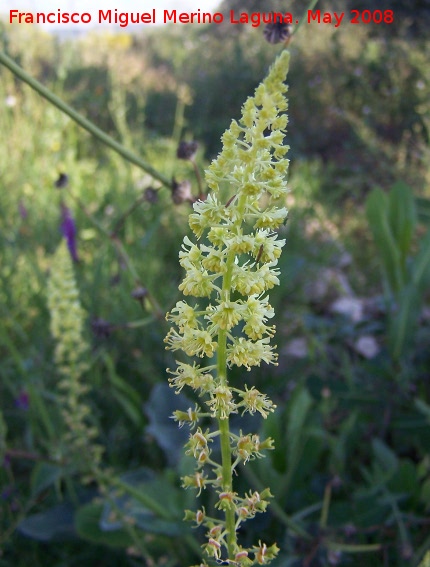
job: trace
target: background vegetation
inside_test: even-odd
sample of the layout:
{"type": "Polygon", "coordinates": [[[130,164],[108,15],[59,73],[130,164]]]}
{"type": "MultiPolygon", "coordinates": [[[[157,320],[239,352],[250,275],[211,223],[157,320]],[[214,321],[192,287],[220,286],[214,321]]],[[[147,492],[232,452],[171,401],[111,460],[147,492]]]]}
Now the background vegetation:
{"type": "MultiPolygon", "coordinates": [[[[275,567],[343,565],[360,566],[417,566],[430,546],[430,235],[430,79],[429,2],[386,2],[396,17],[395,25],[322,26],[303,26],[291,44],[289,134],[291,167],[287,245],[281,259],[282,285],[270,296],[277,315],[279,365],[275,370],[262,368],[247,375],[248,384],[262,384],[280,408],[260,428],[276,440],[276,450],[266,459],[247,465],[244,472],[251,487],[271,486],[276,500],[265,518],[253,521],[243,538],[253,540],[266,531],[282,550],[275,567]]],[[[183,507],[193,507],[194,495],[181,490],[179,477],[191,466],[180,450],[186,436],[167,416],[187,402],[167,389],[165,368],[173,364],[162,343],[167,330],[164,314],[178,299],[180,241],[188,229],[189,203],[175,204],[171,192],[92,138],[0,66],[0,418],[0,446],[4,460],[0,472],[0,566],[140,565],[181,567],[198,561],[199,532],[182,523],[183,507]],[[52,255],[62,237],[60,227],[65,206],[76,222],[79,260],[74,271],[86,317],[86,337],[92,348],[85,377],[91,421],[104,448],[103,468],[140,494],[140,498],[82,482],[77,462],[68,461],[58,373],[53,358],[55,345],[48,328],[47,285],[52,255]],[[150,495],[164,512],[150,506],[150,495]]],[[[91,34],[68,42],[32,27],[0,24],[0,48],[48,87],[170,179],[191,180],[194,197],[199,191],[192,164],[175,158],[179,139],[198,140],[197,166],[201,172],[220,148],[220,136],[264,75],[278,48],[265,42],[261,30],[246,26],[170,26],[134,34],[91,34]]],[[[373,3],[355,2],[352,8],[373,8],[373,3]]],[[[226,0],[221,9],[244,8],[226,0]]]]}

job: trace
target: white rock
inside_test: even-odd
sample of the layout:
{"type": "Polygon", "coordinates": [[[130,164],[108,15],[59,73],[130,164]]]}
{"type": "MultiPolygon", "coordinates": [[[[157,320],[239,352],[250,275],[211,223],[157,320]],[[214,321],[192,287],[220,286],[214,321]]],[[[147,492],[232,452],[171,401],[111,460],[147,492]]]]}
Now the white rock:
{"type": "Polygon", "coordinates": [[[374,337],[369,335],[370,336],[363,336],[358,339],[354,344],[354,350],[361,355],[367,359],[370,359],[376,356],[380,351],[379,345],[374,337]]]}

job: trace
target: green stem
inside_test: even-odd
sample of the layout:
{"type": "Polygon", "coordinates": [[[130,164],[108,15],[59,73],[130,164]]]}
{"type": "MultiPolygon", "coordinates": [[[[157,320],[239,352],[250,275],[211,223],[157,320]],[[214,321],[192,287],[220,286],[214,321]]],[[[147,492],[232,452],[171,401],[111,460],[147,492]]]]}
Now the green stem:
{"type": "Polygon", "coordinates": [[[138,197],[128,208],[120,217],[116,222],[112,230],[111,234],[116,235],[123,227],[126,220],[145,200],[145,194],[138,197]]]}
{"type": "Polygon", "coordinates": [[[190,159],[192,160],[189,160],[192,164],[194,171],[198,187],[198,198],[200,199],[204,199],[203,185],[202,180],[199,169],[194,159],[190,159]]]}
{"type": "Polygon", "coordinates": [[[382,544],[350,544],[331,542],[329,541],[325,543],[327,548],[337,551],[340,551],[344,553],[355,553],[376,552],[381,550],[382,544]]]}
{"type": "MultiPolygon", "coordinates": [[[[180,86],[178,90],[177,101],[176,105],[174,121],[174,125],[171,138],[173,142],[174,154],[173,152],[171,163],[174,164],[176,157],[176,149],[178,148],[184,124],[185,107],[186,105],[183,91],[183,87],[180,86]]],[[[173,164],[169,172],[172,177],[173,175],[173,164]]]]}
{"type": "MultiPolygon", "coordinates": [[[[68,190],[68,195],[74,200],[85,215],[99,232],[102,235],[109,239],[116,251],[120,260],[122,260],[133,277],[135,281],[136,285],[142,285],[141,280],[134,266],[134,264],[121,241],[116,235],[117,228],[114,228],[113,232],[110,232],[101,225],[87,210],[82,201],[68,190]]],[[[160,320],[164,320],[164,312],[152,293],[148,292],[147,298],[151,305],[154,311],[154,317],[160,320]]],[[[121,217],[121,222],[124,217],[121,217]]]]}
{"type": "Polygon", "coordinates": [[[120,489],[131,496],[139,502],[144,506],[149,509],[156,514],[159,518],[172,521],[171,514],[151,496],[143,492],[118,478],[111,478],[105,475],[105,477],[111,485],[120,489]]]}
{"type": "MultiPolygon", "coordinates": [[[[229,417],[225,419],[218,419],[218,426],[220,433],[221,456],[222,476],[222,492],[232,492],[233,487],[232,478],[232,458],[230,440],[229,417]]],[[[218,335],[218,352],[217,367],[219,383],[222,386],[227,386],[227,335],[226,331],[220,329],[218,335]]],[[[225,513],[227,536],[227,547],[229,559],[233,560],[237,544],[237,540],[235,522],[235,514],[233,509],[227,509],[225,513]]],[[[228,266],[226,275],[224,276],[223,291],[226,287],[226,282],[231,280],[232,262],[228,266]],[[227,277],[230,271],[230,278],[227,277]]]]}
{"type": "Polygon", "coordinates": [[[5,449],[5,454],[6,458],[27,460],[37,462],[42,462],[51,463],[60,467],[66,465],[66,461],[60,461],[57,459],[51,457],[29,452],[24,450],[14,449],[5,449]]]}
{"type": "MultiPolygon", "coordinates": [[[[154,513],[160,518],[167,521],[176,521],[176,519],[171,516],[170,512],[163,507],[154,499],[149,495],[143,492],[118,478],[102,472],[101,471],[97,471],[99,481],[108,485],[116,487],[132,497],[154,513]]],[[[201,548],[199,544],[192,535],[186,535],[183,538],[187,544],[196,554],[201,555],[201,548]]]]}
{"type": "Polygon", "coordinates": [[[153,564],[153,559],[148,550],[144,542],[144,539],[138,535],[136,528],[128,521],[126,517],[127,515],[125,511],[119,507],[117,503],[113,497],[107,496],[106,499],[109,504],[116,513],[121,520],[122,525],[129,535],[135,546],[139,551],[142,556],[148,565],[153,564]]]}
{"type": "Polygon", "coordinates": [[[327,523],[329,511],[330,503],[331,500],[332,486],[330,482],[325,487],[323,502],[323,506],[321,512],[320,523],[320,527],[321,529],[325,529],[327,527],[327,523]]]}
{"type": "Polygon", "coordinates": [[[318,0],[311,0],[299,23],[294,29],[291,35],[291,36],[295,35],[303,24],[306,18],[306,14],[308,10],[313,10],[317,4],[318,2],[318,0]]]}
{"type": "MultiPolygon", "coordinates": [[[[229,417],[225,419],[218,419],[218,425],[220,434],[222,477],[222,488],[223,492],[233,492],[233,481],[232,456],[229,423],[229,417]]],[[[228,387],[227,372],[227,331],[224,329],[219,329],[218,336],[217,373],[220,386],[228,387]]],[[[237,547],[237,538],[234,508],[225,510],[228,558],[233,561],[237,547]]],[[[223,277],[222,292],[222,300],[229,301],[231,288],[232,277],[235,258],[235,251],[230,251],[226,260],[226,270],[223,277]]],[[[240,224],[245,206],[246,202],[246,194],[239,199],[238,206],[237,224],[240,224]]]]}
{"type": "Polygon", "coordinates": [[[126,160],[142,169],[165,186],[170,188],[171,184],[170,180],[156,170],[145,161],[134,154],[83,116],[77,112],[38,81],[32,77],[9,57],[4,53],[0,51],[0,63],[6,67],[15,75],[25,82],[40,95],[46,99],[57,108],[68,116],[83,128],[126,160]]]}
{"type": "MultiPolygon", "coordinates": [[[[229,423],[229,418],[225,419],[218,419],[218,424],[220,432],[221,453],[222,461],[222,487],[224,492],[232,492],[232,478],[231,453],[229,423]]],[[[227,538],[227,546],[229,559],[233,560],[235,555],[235,550],[237,545],[237,541],[235,521],[235,513],[233,508],[225,510],[227,538]]]]}

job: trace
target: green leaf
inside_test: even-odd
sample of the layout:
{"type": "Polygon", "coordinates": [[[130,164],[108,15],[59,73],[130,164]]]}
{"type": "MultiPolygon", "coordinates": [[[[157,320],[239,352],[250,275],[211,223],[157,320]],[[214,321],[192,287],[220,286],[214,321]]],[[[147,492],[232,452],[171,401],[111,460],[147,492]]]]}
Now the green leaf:
{"type": "Polygon", "coordinates": [[[59,481],[62,477],[64,472],[63,468],[57,465],[48,463],[37,463],[33,470],[31,478],[31,493],[33,498],[37,496],[42,492],[59,481]]]}
{"type": "Polygon", "coordinates": [[[132,520],[133,524],[148,532],[166,535],[172,537],[182,535],[186,529],[182,521],[183,513],[183,492],[172,485],[167,476],[157,476],[150,469],[143,468],[129,472],[120,477],[122,490],[112,490],[107,496],[100,522],[100,528],[105,531],[113,531],[123,527],[125,519],[132,520]],[[134,489],[127,492],[127,487],[134,489]]]}
{"type": "Polygon", "coordinates": [[[430,550],[428,550],[422,560],[418,567],[430,567],[430,550]]]}
{"type": "Polygon", "coordinates": [[[347,465],[347,446],[351,435],[353,435],[355,430],[358,419],[358,411],[353,411],[345,421],[341,425],[339,429],[339,433],[337,436],[330,440],[331,451],[332,455],[331,457],[333,464],[333,469],[342,473],[347,465]]]}
{"type": "Polygon", "coordinates": [[[410,284],[402,291],[399,297],[399,301],[397,311],[391,314],[388,332],[388,342],[390,352],[394,359],[398,360],[404,352],[407,346],[412,340],[414,336],[414,329],[417,324],[421,302],[415,286],[410,284]]]}
{"type": "Polygon", "coordinates": [[[3,461],[7,446],[6,443],[7,431],[7,427],[6,423],[3,418],[3,414],[0,410],[0,459],[2,463],[3,461]]]}
{"type": "Polygon", "coordinates": [[[407,497],[411,499],[419,497],[420,486],[418,478],[416,465],[407,459],[402,459],[395,474],[388,484],[389,490],[393,493],[397,493],[407,495],[407,497]]]}
{"type": "Polygon", "coordinates": [[[264,438],[272,437],[274,441],[277,450],[271,452],[266,455],[266,459],[262,459],[265,461],[270,460],[277,472],[285,473],[286,467],[286,447],[284,444],[283,432],[284,426],[282,412],[276,411],[272,413],[263,421],[261,431],[263,439],[264,438]]]}
{"type": "Polygon", "coordinates": [[[153,387],[149,401],[144,407],[150,423],[146,428],[146,433],[153,436],[165,454],[170,465],[176,465],[181,459],[183,451],[183,447],[187,441],[189,434],[185,428],[180,429],[175,421],[171,417],[175,410],[187,411],[191,407],[195,406],[184,394],[175,394],[174,390],[164,383],[160,383],[153,387]]]}
{"type": "Polygon", "coordinates": [[[158,230],[162,221],[162,216],[158,216],[151,224],[145,232],[144,236],[141,240],[141,245],[143,248],[147,248],[151,245],[151,241],[156,237],[157,233],[158,230]]]}
{"type": "Polygon", "coordinates": [[[41,513],[30,515],[18,524],[18,531],[22,534],[33,539],[46,542],[73,537],[75,536],[74,521],[74,507],[69,503],[64,503],[53,507],[41,513]]]}
{"type": "Polygon", "coordinates": [[[299,462],[304,446],[303,430],[306,422],[309,411],[312,405],[312,398],[305,387],[298,387],[295,391],[288,405],[287,428],[287,440],[288,448],[287,455],[288,473],[287,478],[291,478],[299,462]]]}
{"type": "Polygon", "coordinates": [[[418,220],[424,224],[430,225],[430,199],[417,197],[415,200],[417,212],[418,220]]]}
{"type": "Polygon", "coordinates": [[[430,407],[427,403],[422,400],[417,398],[416,400],[415,398],[414,404],[418,411],[424,415],[427,419],[430,424],[430,407]]]}
{"type": "Polygon", "coordinates": [[[389,219],[391,230],[397,244],[397,247],[400,251],[403,274],[406,275],[406,260],[411,248],[412,239],[416,225],[416,215],[415,202],[411,188],[402,182],[398,182],[392,188],[389,195],[389,219]]]}
{"type": "Polygon", "coordinates": [[[75,515],[75,525],[76,531],[80,537],[94,543],[106,545],[112,547],[128,547],[133,544],[133,540],[130,534],[122,527],[114,531],[106,531],[100,528],[100,520],[104,505],[91,503],[80,508],[75,515]]]}
{"type": "Polygon", "coordinates": [[[383,469],[384,471],[391,472],[395,472],[398,467],[398,460],[396,454],[381,440],[377,438],[372,440],[372,449],[375,457],[378,463],[383,469]]]}
{"type": "Polygon", "coordinates": [[[430,509],[430,477],[429,477],[422,483],[420,493],[420,500],[425,506],[427,510],[430,509]]]}
{"type": "Polygon", "coordinates": [[[140,428],[144,426],[144,416],[142,410],[142,401],[139,393],[116,373],[113,361],[110,356],[106,353],[103,357],[108,373],[109,380],[113,390],[114,397],[121,406],[126,414],[135,425],[140,428]]]}
{"type": "Polygon", "coordinates": [[[430,285],[430,229],[421,240],[419,250],[414,260],[412,270],[412,279],[415,286],[423,293],[430,285]]]}
{"type": "Polygon", "coordinates": [[[397,294],[403,288],[403,281],[401,265],[401,255],[392,232],[388,216],[388,209],[389,203],[387,197],[381,189],[375,189],[369,195],[366,202],[366,214],[373,237],[380,254],[383,265],[384,272],[392,293],[397,294]]]}

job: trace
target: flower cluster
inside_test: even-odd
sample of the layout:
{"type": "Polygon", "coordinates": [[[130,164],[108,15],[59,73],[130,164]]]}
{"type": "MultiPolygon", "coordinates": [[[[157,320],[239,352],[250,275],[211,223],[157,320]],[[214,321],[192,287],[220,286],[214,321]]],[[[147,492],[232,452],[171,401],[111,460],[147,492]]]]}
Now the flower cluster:
{"type": "Polygon", "coordinates": [[[79,295],[74,276],[72,264],[64,239],[54,255],[48,285],[48,306],[51,318],[50,326],[51,334],[56,341],[55,360],[62,374],[67,374],[72,365],[81,374],[85,369],[84,357],[88,347],[83,338],[83,330],[85,313],[80,304],[79,295]]]}
{"type": "Polygon", "coordinates": [[[276,266],[285,241],[278,238],[277,230],[285,223],[287,209],[277,202],[287,193],[285,178],[288,169],[287,148],[283,143],[287,122],[286,78],[290,54],[284,50],[271,68],[269,74],[243,106],[241,121],[233,121],[222,137],[223,149],[206,172],[206,181],[212,191],[205,200],[195,201],[189,220],[196,242],[185,236],[179,257],[186,274],[179,287],[185,296],[200,298],[192,302],[180,300],[166,317],[173,325],[165,340],[168,349],[204,360],[203,364],[179,362],[176,370],[169,370],[171,386],[179,392],[185,387],[191,388],[201,396],[206,409],[197,406],[187,412],[175,412],[174,418],[182,425],[186,422],[192,430],[185,451],[196,459],[196,472],[183,479],[183,486],[196,488],[199,492],[211,485],[218,493],[217,509],[224,513],[224,520],[207,516],[204,510],[186,512],[186,517],[207,528],[207,542],[204,546],[204,555],[230,564],[247,566],[268,564],[276,554],[278,548],[261,543],[256,547],[244,549],[238,544],[236,534],[240,524],[266,509],[271,491],[256,492],[240,497],[233,489],[232,475],[238,465],[263,456],[262,451],[274,448],[272,439],[262,440],[254,433],[235,435],[229,430],[229,416],[236,413],[260,413],[265,419],[276,407],[268,397],[253,387],[241,389],[231,387],[227,378],[228,369],[233,366],[244,367],[247,371],[263,362],[276,365],[277,355],[270,341],[276,330],[270,322],[274,315],[267,292],[279,283],[279,271],[276,266]],[[217,420],[218,430],[212,431],[198,426],[199,422],[211,417],[217,420]],[[216,462],[213,441],[218,435],[221,447],[221,463],[216,462]]]}
{"type": "Polygon", "coordinates": [[[72,261],[64,239],[54,255],[48,285],[48,306],[51,318],[51,334],[56,341],[55,356],[55,361],[62,378],[59,386],[63,393],[60,399],[64,421],[68,430],[65,436],[67,447],[68,456],[79,469],[83,469],[85,473],[96,470],[101,458],[102,448],[94,442],[97,435],[96,428],[88,425],[87,421],[91,410],[85,402],[84,397],[88,389],[81,379],[83,372],[88,368],[84,358],[88,351],[88,346],[83,337],[84,318],[85,313],[80,304],[79,295],[74,276],[72,261]]]}

